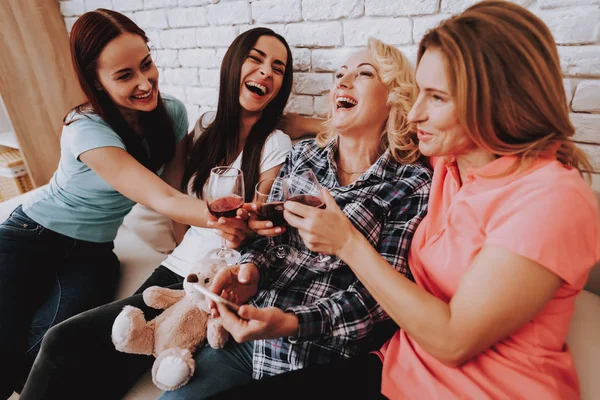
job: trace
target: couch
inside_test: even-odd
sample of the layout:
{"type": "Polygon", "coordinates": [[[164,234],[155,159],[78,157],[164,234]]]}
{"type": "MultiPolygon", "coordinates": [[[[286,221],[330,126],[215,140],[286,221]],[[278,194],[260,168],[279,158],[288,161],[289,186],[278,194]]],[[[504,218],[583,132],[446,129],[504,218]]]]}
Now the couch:
{"type": "MultiPolygon", "coordinates": [[[[579,296],[576,302],[576,308],[567,341],[573,355],[580,381],[581,389],[581,399],[585,400],[600,399],[600,380],[597,375],[600,370],[600,266],[596,265],[590,275],[586,288],[579,296]]],[[[154,243],[152,247],[147,240],[143,239],[143,232],[137,219],[144,218],[144,211],[138,206],[133,212],[127,216],[118,233],[115,243],[115,251],[121,261],[121,281],[117,294],[117,298],[126,297],[134,292],[138,287],[162,261],[167,255],[163,252],[155,250],[157,248],[163,251],[167,251],[168,243],[162,244],[162,248],[154,243]]],[[[151,382],[151,377],[148,372],[126,396],[125,400],[145,400],[155,398],[161,393],[151,382]]],[[[32,192],[30,192],[0,204],[0,220],[2,221],[32,192]]],[[[15,394],[10,400],[15,400],[19,397],[15,394]]]]}

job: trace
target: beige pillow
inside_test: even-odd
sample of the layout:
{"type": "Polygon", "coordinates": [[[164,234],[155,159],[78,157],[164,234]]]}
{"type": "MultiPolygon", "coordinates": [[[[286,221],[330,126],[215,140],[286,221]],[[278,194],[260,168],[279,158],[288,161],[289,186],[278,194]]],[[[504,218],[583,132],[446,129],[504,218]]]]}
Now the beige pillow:
{"type": "Polygon", "coordinates": [[[158,252],[166,254],[170,254],[176,246],[172,225],[169,218],[159,213],[140,204],[136,204],[125,218],[123,224],[127,228],[158,252]]]}

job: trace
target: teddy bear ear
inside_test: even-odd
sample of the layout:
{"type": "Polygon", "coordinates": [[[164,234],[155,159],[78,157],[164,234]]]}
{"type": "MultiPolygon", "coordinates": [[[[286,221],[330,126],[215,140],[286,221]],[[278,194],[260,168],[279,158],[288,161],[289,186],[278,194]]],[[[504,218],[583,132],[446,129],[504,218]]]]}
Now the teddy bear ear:
{"type": "Polygon", "coordinates": [[[186,277],[186,281],[190,283],[194,283],[199,282],[199,279],[197,275],[193,273],[191,273],[186,277]]]}

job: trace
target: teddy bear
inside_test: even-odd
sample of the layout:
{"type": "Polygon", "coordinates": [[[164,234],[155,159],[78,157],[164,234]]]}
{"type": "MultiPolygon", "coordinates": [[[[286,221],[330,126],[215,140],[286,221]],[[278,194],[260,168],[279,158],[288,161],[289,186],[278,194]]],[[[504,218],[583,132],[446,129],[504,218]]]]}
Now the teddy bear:
{"type": "Polygon", "coordinates": [[[207,340],[212,348],[223,348],[230,336],[222,325],[221,319],[212,317],[209,308],[209,303],[204,296],[193,289],[193,285],[198,283],[208,287],[220,266],[219,261],[203,260],[199,272],[189,274],[184,281],[183,290],[175,290],[154,286],[147,288],[143,293],[144,302],[151,307],[165,310],[159,316],[147,322],[141,309],[126,305],[113,323],[111,336],[116,349],[122,352],[134,354],[154,355],[156,359],[152,368],[152,378],[155,385],[162,390],[175,390],[186,384],[194,373],[195,365],[193,354],[207,340]]]}

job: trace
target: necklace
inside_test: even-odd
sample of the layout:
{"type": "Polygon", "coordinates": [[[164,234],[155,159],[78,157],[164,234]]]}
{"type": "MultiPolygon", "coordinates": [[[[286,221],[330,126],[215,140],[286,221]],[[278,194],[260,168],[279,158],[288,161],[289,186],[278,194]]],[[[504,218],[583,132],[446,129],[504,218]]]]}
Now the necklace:
{"type": "Polygon", "coordinates": [[[365,172],[366,170],[366,169],[362,171],[351,172],[345,171],[338,163],[337,167],[343,172],[349,175],[359,174],[365,172]]]}

